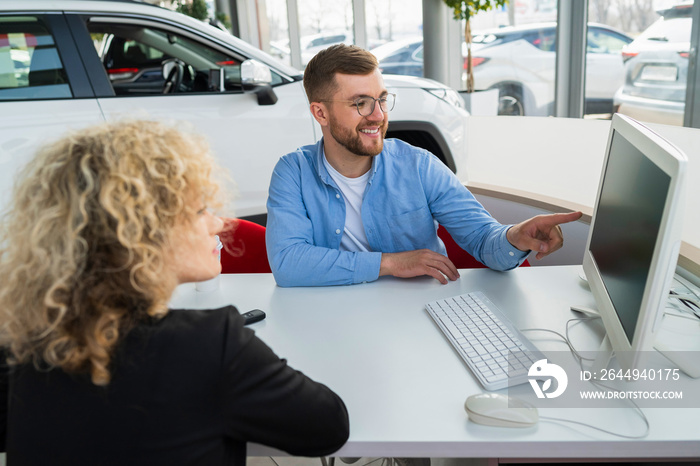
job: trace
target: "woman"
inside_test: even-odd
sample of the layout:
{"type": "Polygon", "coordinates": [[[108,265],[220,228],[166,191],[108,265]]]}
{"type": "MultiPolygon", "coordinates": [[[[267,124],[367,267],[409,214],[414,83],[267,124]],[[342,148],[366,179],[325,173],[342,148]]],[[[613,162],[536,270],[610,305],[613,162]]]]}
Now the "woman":
{"type": "Polygon", "coordinates": [[[217,169],[202,140],[155,122],[136,121],[102,125],[79,131],[43,149],[23,173],[17,185],[13,206],[3,222],[0,255],[0,318],[2,342],[9,356],[9,409],[2,423],[7,428],[6,447],[10,464],[157,465],[161,464],[244,465],[246,441],[268,444],[295,455],[316,456],[330,454],[342,446],[348,437],[348,416],[342,400],[328,388],[291,369],[249,330],[234,307],[202,311],[167,309],[171,295],[177,284],[210,279],[220,272],[215,238],[223,223],[206,209],[216,201],[217,186],[209,176],[217,169]]]}

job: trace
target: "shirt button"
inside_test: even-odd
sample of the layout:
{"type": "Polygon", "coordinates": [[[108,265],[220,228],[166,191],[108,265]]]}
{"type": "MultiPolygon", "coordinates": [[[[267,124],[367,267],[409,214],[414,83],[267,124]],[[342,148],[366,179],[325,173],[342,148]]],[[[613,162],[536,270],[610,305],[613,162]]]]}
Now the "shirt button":
{"type": "Polygon", "coordinates": [[[336,229],[335,232],[336,234],[340,234],[341,230],[340,229],[336,229]]]}
{"type": "Polygon", "coordinates": [[[514,256],[514,252],[510,251],[512,252],[509,252],[509,254],[511,257],[514,256]]]}
{"type": "Polygon", "coordinates": [[[340,198],[340,194],[336,193],[336,198],[339,199],[340,198]]]}

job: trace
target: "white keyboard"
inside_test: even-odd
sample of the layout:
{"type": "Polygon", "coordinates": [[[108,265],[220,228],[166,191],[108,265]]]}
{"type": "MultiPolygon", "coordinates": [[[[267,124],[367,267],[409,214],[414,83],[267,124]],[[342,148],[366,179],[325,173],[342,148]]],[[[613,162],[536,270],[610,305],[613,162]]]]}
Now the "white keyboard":
{"type": "Polygon", "coordinates": [[[527,382],[529,368],[536,361],[546,358],[522,333],[518,331],[504,314],[481,292],[477,291],[436,301],[426,304],[426,309],[486,390],[496,390],[527,382]]]}

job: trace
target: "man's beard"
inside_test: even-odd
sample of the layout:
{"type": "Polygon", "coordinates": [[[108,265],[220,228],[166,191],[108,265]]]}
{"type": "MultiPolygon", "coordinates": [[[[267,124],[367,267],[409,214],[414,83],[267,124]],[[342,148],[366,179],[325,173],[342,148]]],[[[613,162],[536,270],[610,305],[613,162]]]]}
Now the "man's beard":
{"type": "Polygon", "coordinates": [[[387,126],[383,120],[378,129],[382,136],[378,148],[368,149],[363,146],[361,136],[348,129],[342,127],[341,125],[337,124],[335,119],[332,116],[329,118],[330,122],[330,133],[335,140],[353,154],[360,156],[377,156],[383,149],[383,141],[386,135],[387,130],[387,126]]]}

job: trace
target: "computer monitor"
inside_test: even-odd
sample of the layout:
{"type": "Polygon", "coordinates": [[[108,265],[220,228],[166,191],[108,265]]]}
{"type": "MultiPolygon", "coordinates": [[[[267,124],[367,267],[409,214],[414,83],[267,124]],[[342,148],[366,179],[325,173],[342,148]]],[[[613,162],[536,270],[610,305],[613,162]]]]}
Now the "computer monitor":
{"type": "Polygon", "coordinates": [[[583,261],[583,268],[607,334],[595,364],[597,370],[607,367],[613,352],[622,370],[640,368],[643,352],[653,351],[653,333],[661,318],[676,265],[681,241],[684,175],[687,162],[686,156],[666,140],[631,118],[615,114],[612,120],[603,167],[583,261]]]}

